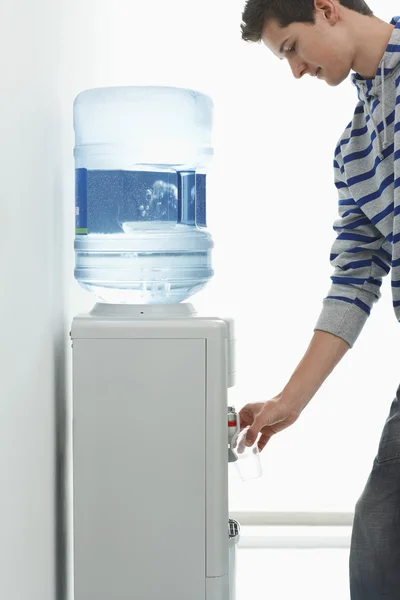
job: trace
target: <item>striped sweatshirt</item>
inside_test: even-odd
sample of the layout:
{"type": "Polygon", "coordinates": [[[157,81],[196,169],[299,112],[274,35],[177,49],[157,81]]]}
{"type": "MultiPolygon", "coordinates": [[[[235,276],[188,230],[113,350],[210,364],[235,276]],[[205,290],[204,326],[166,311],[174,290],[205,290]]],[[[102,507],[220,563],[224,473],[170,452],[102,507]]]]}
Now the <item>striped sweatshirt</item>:
{"type": "Polygon", "coordinates": [[[383,277],[390,273],[393,304],[396,317],[400,322],[400,17],[395,17],[391,22],[394,26],[392,35],[375,77],[366,80],[354,72],[352,80],[358,91],[358,102],[352,120],[341,137],[335,151],[334,166],[335,185],[339,195],[339,217],[333,225],[337,236],[332,248],[330,260],[334,269],[331,287],[323,303],[323,308],[315,328],[337,335],[353,346],[369,315],[373,305],[380,297],[380,290],[383,277]]]}

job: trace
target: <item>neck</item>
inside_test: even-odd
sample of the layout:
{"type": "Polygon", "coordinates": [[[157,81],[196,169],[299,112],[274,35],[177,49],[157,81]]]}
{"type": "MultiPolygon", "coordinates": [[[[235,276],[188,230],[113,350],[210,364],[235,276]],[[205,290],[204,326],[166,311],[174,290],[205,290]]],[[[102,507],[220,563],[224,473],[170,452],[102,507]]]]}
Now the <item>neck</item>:
{"type": "Polygon", "coordinates": [[[394,28],[394,26],[375,17],[361,15],[353,11],[349,11],[352,15],[349,15],[349,23],[355,42],[355,49],[352,70],[358,73],[366,79],[370,79],[374,78],[380,63],[384,55],[394,28]]]}

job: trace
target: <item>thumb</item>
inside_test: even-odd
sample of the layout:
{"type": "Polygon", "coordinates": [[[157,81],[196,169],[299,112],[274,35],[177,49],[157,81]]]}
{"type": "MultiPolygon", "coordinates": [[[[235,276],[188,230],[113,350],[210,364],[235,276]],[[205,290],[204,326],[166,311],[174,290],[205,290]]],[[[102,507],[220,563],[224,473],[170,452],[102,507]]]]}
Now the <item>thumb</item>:
{"type": "Polygon", "coordinates": [[[250,446],[254,444],[262,428],[269,425],[272,425],[280,421],[276,403],[269,401],[264,404],[264,405],[261,411],[257,415],[251,427],[248,429],[246,437],[246,446],[250,446]]]}
{"type": "Polygon", "coordinates": [[[256,440],[259,434],[261,429],[263,426],[257,419],[253,424],[248,430],[246,434],[246,440],[245,442],[246,446],[252,446],[256,440]]]}
{"type": "Polygon", "coordinates": [[[261,416],[261,413],[259,413],[251,426],[247,431],[246,436],[246,446],[252,446],[255,442],[260,432],[260,431],[264,425],[263,420],[261,416]]]}

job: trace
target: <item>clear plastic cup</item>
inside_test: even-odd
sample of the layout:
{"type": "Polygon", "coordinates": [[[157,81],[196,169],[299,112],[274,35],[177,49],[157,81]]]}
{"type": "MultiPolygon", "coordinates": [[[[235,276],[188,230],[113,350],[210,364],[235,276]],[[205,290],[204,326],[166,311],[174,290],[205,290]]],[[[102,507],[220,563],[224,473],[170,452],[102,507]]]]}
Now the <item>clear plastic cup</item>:
{"type": "Polygon", "coordinates": [[[262,475],[262,469],[257,441],[257,439],[252,446],[246,446],[246,438],[249,427],[247,427],[240,432],[239,432],[232,450],[237,459],[234,463],[241,479],[244,481],[252,480],[258,478],[262,475]]]}

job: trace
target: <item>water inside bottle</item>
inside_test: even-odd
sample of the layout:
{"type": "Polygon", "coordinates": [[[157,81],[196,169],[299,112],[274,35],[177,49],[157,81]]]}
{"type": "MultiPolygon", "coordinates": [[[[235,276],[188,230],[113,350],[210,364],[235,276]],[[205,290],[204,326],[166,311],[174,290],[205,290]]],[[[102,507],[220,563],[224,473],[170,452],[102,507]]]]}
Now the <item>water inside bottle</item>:
{"type": "Polygon", "coordinates": [[[95,292],[99,299],[108,302],[134,302],[157,303],[180,302],[201,289],[212,276],[211,259],[212,239],[206,228],[206,175],[195,171],[117,170],[89,170],[80,167],[76,172],[76,236],[75,247],[77,259],[75,273],[76,278],[85,289],[95,292]]]}
{"type": "Polygon", "coordinates": [[[206,227],[206,175],[192,171],[179,172],[175,171],[159,171],[89,170],[82,168],[76,170],[76,234],[90,234],[131,233],[140,222],[171,222],[206,227]]]}

